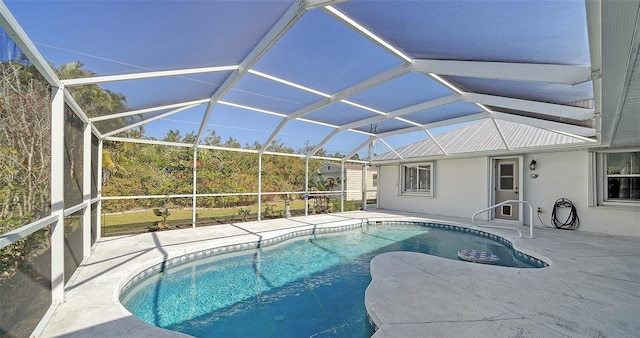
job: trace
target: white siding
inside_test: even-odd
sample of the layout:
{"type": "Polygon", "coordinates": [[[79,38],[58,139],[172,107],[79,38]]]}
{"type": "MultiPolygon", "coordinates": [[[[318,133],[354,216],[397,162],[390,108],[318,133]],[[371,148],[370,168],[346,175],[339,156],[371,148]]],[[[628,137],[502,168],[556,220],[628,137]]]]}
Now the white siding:
{"type": "Polygon", "coordinates": [[[347,169],[347,175],[346,185],[345,189],[347,190],[346,199],[350,201],[358,200],[362,200],[362,170],[347,169]]]}
{"type": "MultiPolygon", "coordinates": [[[[574,204],[581,222],[580,231],[585,231],[633,236],[640,236],[640,207],[589,207],[589,153],[585,151],[567,151],[523,156],[523,199],[530,202],[535,208],[542,207],[541,219],[550,226],[551,211],[556,200],[563,197],[571,200],[574,204]],[[531,179],[528,164],[533,157],[537,163],[537,168],[534,173],[539,174],[537,179],[531,179]]],[[[399,196],[399,170],[397,165],[381,166],[379,178],[381,208],[433,214],[438,215],[469,218],[477,211],[489,206],[489,158],[483,158],[439,160],[434,162],[434,197],[399,196]]],[[[534,225],[541,226],[539,219],[534,214],[534,225]]],[[[524,213],[524,219],[528,221],[528,212],[524,213]]]]}
{"type": "MultiPolygon", "coordinates": [[[[345,200],[352,201],[360,201],[362,198],[362,170],[360,166],[356,169],[346,168],[346,172],[345,176],[346,180],[345,189],[347,192],[345,196],[345,200]]],[[[329,178],[340,179],[340,165],[331,165],[325,164],[319,168],[325,180],[329,178]]],[[[373,187],[373,174],[378,172],[374,169],[370,168],[367,171],[367,190],[376,190],[376,187],[373,187]]],[[[336,193],[331,195],[331,198],[339,199],[340,195],[339,192],[342,186],[339,185],[333,189],[336,193]]],[[[377,195],[377,191],[369,191],[367,194],[367,199],[376,199],[377,195]]]]}

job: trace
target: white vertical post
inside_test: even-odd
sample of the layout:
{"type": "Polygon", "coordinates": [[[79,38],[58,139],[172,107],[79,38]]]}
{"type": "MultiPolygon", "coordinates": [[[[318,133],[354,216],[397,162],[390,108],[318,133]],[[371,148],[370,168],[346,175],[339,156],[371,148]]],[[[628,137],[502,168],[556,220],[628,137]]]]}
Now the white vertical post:
{"type": "Polygon", "coordinates": [[[305,163],[305,194],[307,197],[305,200],[305,216],[308,216],[308,207],[310,195],[309,194],[309,158],[307,155],[305,163]]]}
{"type": "Polygon", "coordinates": [[[192,203],[192,229],[196,229],[197,215],[196,211],[197,209],[197,196],[196,198],[197,190],[197,167],[198,149],[197,145],[198,144],[194,145],[193,160],[193,167],[192,174],[193,178],[192,182],[193,186],[192,203]]]}
{"type": "Polygon", "coordinates": [[[261,207],[262,187],[262,174],[261,176],[262,170],[262,153],[259,153],[258,156],[258,200],[257,221],[260,222],[261,220],[261,207]]]}
{"type": "Polygon", "coordinates": [[[51,235],[51,277],[52,299],[53,304],[58,304],[63,302],[64,298],[64,195],[64,132],[65,125],[64,112],[64,88],[62,85],[54,89],[51,112],[51,215],[58,215],[58,221],[52,224],[51,235]]]}
{"type": "Polygon", "coordinates": [[[380,207],[380,192],[381,172],[381,166],[379,165],[378,164],[376,172],[377,176],[376,193],[376,209],[379,209],[380,207]]]}
{"type": "Polygon", "coordinates": [[[341,207],[340,212],[344,212],[344,207],[345,189],[344,181],[345,177],[345,162],[344,158],[341,162],[341,207]]]}
{"type": "Polygon", "coordinates": [[[103,171],[102,167],[103,159],[102,155],[103,151],[103,140],[99,138],[98,143],[98,147],[97,151],[98,153],[97,160],[98,158],[97,165],[97,183],[96,181],[97,189],[97,195],[98,201],[96,207],[97,210],[96,215],[97,228],[96,231],[96,242],[101,238],[101,229],[102,225],[101,216],[102,212],[101,211],[102,203],[101,199],[102,195],[102,183],[103,185],[102,179],[103,171]]]}
{"type": "Polygon", "coordinates": [[[366,185],[367,177],[367,165],[363,163],[362,170],[362,210],[365,211],[367,210],[367,183],[366,185]]]}
{"type": "Polygon", "coordinates": [[[83,152],[83,202],[86,206],[83,212],[83,258],[85,259],[90,256],[91,246],[91,187],[92,165],[91,160],[92,156],[92,135],[90,125],[88,123],[84,125],[83,152]]]}

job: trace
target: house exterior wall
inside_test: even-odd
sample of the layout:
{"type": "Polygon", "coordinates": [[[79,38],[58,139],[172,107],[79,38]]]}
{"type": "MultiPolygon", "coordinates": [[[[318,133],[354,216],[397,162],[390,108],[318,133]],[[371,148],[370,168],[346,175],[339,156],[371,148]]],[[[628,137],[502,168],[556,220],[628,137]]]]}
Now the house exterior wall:
{"type": "MultiPolygon", "coordinates": [[[[571,200],[576,208],[581,224],[578,230],[640,237],[640,209],[639,205],[622,207],[590,206],[591,182],[593,178],[590,168],[590,154],[587,150],[532,154],[523,156],[523,174],[522,198],[533,205],[535,214],[537,206],[543,209],[540,216],[546,225],[551,225],[551,214],[556,200],[563,197],[571,200]],[[533,172],[527,167],[532,158],[537,162],[537,169],[533,172]],[[530,177],[531,172],[539,176],[535,179],[530,177]]],[[[491,187],[489,157],[466,159],[447,159],[434,161],[434,197],[399,196],[399,168],[395,165],[380,166],[379,187],[381,208],[456,217],[470,218],[476,212],[490,205],[489,187],[491,187]]],[[[524,207],[523,218],[528,225],[528,207],[524,207]]],[[[559,219],[564,220],[567,214],[563,214],[567,210],[558,210],[559,219]]],[[[534,215],[534,226],[542,226],[538,216],[534,215]]],[[[478,218],[487,220],[487,212],[478,218]]]]}
{"type": "Polygon", "coordinates": [[[400,169],[397,165],[380,166],[379,184],[380,204],[381,208],[432,214],[436,215],[466,217],[470,218],[472,214],[481,209],[487,207],[488,199],[487,191],[488,181],[488,170],[486,158],[473,158],[469,159],[457,159],[432,162],[434,167],[433,197],[400,196],[400,169]]]}
{"type": "MultiPolygon", "coordinates": [[[[357,169],[345,168],[345,190],[347,191],[345,195],[345,200],[352,201],[360,201],[362,198],[362,168],[357,169]]],[[[341,177],[340,173],[341,165],[325,164],[319,168],[319,170],[325,180],[329,178],[339,179],[341,177]]],[[[373,190],[367,192],[367,199],[376,199],[377,195],[377,191],[373,185],[373,174],[377,173],[376,169],[368,168],[367,173],[367,190],[373,190]]],[[[332,190],[337,191],[337,193],[331,195],[332,198],[339,199],[341,186],[339,185],[332,190]]]]}

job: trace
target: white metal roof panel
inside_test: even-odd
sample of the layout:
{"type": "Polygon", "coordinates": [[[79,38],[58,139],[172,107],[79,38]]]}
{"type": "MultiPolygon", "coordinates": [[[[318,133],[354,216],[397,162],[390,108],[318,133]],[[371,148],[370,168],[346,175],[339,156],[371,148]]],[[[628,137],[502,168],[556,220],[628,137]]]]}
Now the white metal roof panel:
{"type": "MultiPolygon", "coordinates": [[[[517,149],[578,143],[585,143],[585,141],[577,138],[547,130],[509,121],[497,120],[495,124],[489,119],[482,120],[434,137],[449,155],[455,155],[494,151],[506,151],[507,149],[496,127],[497,125],[511,148],[517,149]]],[[[412,158],[425,158],[443,155],[432,139],[427,139],[395,150],[405,159],[412,158]]],[[[390,151],[375,157],[374,161],[401,160],[394,152],[390,151]]]]}
{"type": "Polygon", "coordinates": [[[453,0],[449,1],[350,1],[338,4],[337,7],[358,21],[366,23],[369,28],[414,58],[447,60],[475,60],[589,65],[589,51],[586,23],[585,2],[581,0],[549,1],[466,1],[453,0]]]}

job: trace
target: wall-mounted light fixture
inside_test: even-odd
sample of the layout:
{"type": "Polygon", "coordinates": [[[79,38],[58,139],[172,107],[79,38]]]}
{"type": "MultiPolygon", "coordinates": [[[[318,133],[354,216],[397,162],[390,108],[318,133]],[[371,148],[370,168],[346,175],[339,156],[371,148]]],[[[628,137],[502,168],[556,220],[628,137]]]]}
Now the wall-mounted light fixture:
{"type": "Polygon", "coordinates": [[[536,161],[533,159],[532,159],[529,165],[529,169],[532,170],[532,171],[536,169],[536,161]]]}

